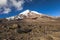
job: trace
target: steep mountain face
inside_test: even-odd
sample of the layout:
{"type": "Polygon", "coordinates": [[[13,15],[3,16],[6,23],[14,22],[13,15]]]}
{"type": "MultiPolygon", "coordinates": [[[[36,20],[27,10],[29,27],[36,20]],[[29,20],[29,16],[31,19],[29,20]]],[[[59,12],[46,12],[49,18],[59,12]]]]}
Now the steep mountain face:
{"type": "Polygon", "coordinates": [[[60,40],[60,19],[59,21],[60,18],[57,18],[46,15],[39,13],[35,11],[34,11],[27,10],[15,16],[10,17],[2,19],[0,19],[0,40],[60,40]]]}
{"type": "Polygon", "coordinates": [[[27,10],[15,16],[9,17],[5,19],[9,20],[13,20],[24,19],[31,20],[29,19],[35,20],[36,18],[36,21],[44,21],[42,20],[47,21],[45,20],[50,21],[55,21],[55,17],[54,19],[53,17],[42,14],[35,11],[33,11],[27,10]]]}

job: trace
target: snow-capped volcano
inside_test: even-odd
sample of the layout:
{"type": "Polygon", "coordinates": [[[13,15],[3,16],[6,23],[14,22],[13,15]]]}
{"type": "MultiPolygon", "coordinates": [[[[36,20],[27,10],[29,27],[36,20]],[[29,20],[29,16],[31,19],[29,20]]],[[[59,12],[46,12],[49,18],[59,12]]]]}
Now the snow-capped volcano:
{"type": "Polygon", "coordinates": [[[35,11],[26,10],[24,11],[19,14],[15,16],[12,16],[5,19],[11,20],[10,19],[12,20],[20,18],[21,20],[23,17],[23,16],[27,17],[31,16],[35,14],[44,15],[35,11]]]}
{"type": "Polygon", "coordinates": [[[44,15],[41,13],[39,13],[35,11],[25,10],[27,11],[25,11],[19,14],[27,15],[26,16],[30,13],[30,14],[35,13],[35,14],[44,15]]]}
{"type": "Polygon", "coordinates": [[[26,10],[24,11],[19,14],[18,15],[6,18],[6,19],[11,20],[18,19],[22,19],[33,18],[40,17],[38,18],[45,17],[43,18],[47,17],[45,18],[51,17],[41,13],[39,13],[35,11],[26,10]]]}

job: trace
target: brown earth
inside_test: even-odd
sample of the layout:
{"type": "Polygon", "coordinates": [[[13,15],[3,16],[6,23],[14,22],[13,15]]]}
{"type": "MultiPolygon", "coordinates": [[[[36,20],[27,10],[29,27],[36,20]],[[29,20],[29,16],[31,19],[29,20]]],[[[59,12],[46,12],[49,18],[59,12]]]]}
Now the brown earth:
{"type": "Polygon", "coordinates": [[[48,16],[40,16],[40,15],[35,15],[35,14],[31,16],[30,14],[29,18],[27,18],[24,16],[24,19],[10,20],[9,22],[7,19],[0,19],[0,40],[60,40],[60,19],[58,18],[56,19],[55,18],[49,17],[48,16]],[[35,15],[35,16],[34,15],[35,15]]]}
{"type": "MultiPolygon", "coordinates": [[[[13,20],[13,21],[7,21],[7,20],[3,19],[4,21],[2,22],[2,20],[0,20],[0,40],[60,40],[60,22],[59,21],[48,21],[47,19],[46,21],[41,21],[41,20],[40,21],[36,21],[37,19],[34,19],[34,18],[33,19],[22,19],[22,20],[19,20],[17,21],[17,20],[13,20]]],[[[45,19],[44,19],[45,20],[45,19]]]]}

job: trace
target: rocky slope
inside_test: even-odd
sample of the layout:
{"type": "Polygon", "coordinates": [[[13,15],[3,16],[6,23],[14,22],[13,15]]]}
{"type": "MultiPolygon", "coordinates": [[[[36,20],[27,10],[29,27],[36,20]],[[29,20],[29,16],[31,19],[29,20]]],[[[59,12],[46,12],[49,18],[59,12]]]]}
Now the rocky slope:
{"type": "Polygon", "coordinates": [[[60,40],[60,19],[58,18],[53,17],[42,14],[34,11],[32,11],[27,10],[23,12],[18,15],[11,17],[3,19],[0,19],[0,40],[60,40]]]}

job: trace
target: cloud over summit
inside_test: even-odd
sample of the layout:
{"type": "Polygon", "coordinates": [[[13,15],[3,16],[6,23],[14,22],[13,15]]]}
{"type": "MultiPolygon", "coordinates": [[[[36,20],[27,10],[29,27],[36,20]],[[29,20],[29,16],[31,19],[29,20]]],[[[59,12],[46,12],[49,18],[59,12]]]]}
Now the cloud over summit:
{"type": "Polygon", "coordinates": [[[7,13],[11,12],[11,7],[14,7],[18,10],[22,10],[23,9],[22,5],[24,2],[24,0],[17,0],[19,1],[15,0],[0,0],[0,13],[7,13]]]}
{"type": "Polygon", "coordinates": [[[7,0],[0,0],[0,6],[6,5],[7,4],[7,0]]]}

